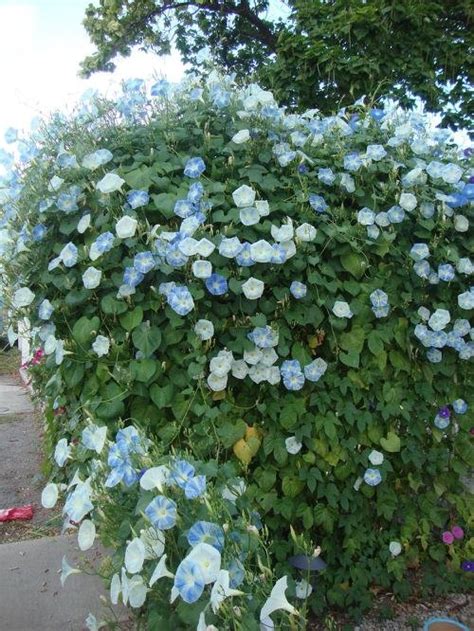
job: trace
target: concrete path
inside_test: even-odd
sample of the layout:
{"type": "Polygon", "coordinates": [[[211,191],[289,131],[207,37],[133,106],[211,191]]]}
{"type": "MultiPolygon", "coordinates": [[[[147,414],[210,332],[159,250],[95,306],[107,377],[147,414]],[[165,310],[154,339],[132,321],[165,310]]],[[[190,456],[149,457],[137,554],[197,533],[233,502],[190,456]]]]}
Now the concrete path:
{"type": "Polygon", "coordinates": [[[90,611],[99,620],[113,620],[116,615],[123,620],[127,617],[123,610],[115,608],[115,612],[105,606],[101,599],[105,593],[100,577],[82,574],[70,575],[62,588],[58,570],[61,566],[62,559],[65,555],[71,566],[76,567],[86,559],[97,568],[103,556],[96,551],[80,552],[76,546],[76,538],[69,536],[58,536],[0,545],[0,630],[5,631],[81,631],[86,629],[85,620],[90,611]]]}

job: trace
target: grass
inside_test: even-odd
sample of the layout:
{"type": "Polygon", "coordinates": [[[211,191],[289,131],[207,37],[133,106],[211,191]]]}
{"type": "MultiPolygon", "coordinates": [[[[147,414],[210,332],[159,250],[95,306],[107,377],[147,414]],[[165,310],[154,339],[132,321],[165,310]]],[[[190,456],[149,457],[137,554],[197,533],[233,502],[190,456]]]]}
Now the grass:
{"type": "Polygon", "coordinates": [[[20,354],[17,348],[5,348],[0,340],[0,375],[10,374],[17,371],[20,365],[20,354]]]}

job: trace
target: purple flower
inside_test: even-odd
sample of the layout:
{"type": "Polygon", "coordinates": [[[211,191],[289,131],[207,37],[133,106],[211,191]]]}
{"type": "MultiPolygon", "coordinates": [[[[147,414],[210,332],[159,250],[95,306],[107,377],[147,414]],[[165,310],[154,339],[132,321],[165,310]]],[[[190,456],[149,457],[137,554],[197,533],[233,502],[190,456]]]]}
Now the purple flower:
{"type": "Polygon", "coordinates": [[[451,414],[450,410],[448,406],[442,406],[438,411],[438,416],[442,418],[449,419],[451,414]]]}
{"type": "Polygon", "coordinates": [[[470,560],[466,560],[461,563],[461,569],[468,572],[474,572],[474,561],[470,560]]]}
{"type": "Polygon", "coordinates": [[[453,534],[454,538],[459,540],[463,539],[464,535],[464,531],[463,530],[460,526],[456,525],[452,527],[451,532],[453,534]]]}
{"type": "Polygon", "coordinates": [[[453,534],[449,531],[446,531],[442,533],[442,541],[447,545],[453,544],[454,538],[453,534]]]}

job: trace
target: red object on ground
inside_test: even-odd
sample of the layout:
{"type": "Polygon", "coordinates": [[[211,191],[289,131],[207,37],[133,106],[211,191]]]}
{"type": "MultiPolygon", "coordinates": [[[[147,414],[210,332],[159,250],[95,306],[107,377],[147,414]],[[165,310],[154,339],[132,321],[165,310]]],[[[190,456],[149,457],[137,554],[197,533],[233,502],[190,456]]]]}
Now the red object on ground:
{"type": "Polygon", "coordinates": [[[32,505],[26,505],[21,507],[14,507],[6,509],[0,510],[0,522],[12,521],[17,520],[28,520],[32,519],[34,511],[32,505]]]}

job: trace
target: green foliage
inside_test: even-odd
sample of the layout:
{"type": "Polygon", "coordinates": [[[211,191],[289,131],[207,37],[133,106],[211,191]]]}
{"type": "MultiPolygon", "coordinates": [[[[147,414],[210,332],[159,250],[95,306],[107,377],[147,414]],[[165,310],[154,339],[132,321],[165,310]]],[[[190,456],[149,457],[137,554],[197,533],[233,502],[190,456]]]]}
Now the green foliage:
{"type": "Polygon", "coordinates": [[[442,112],[444,124],[472,129],[472,111],[471,102],[473,66],[472,58],[474,13],[470,0],[431,0],[427,2],[409,2],[342,0],[327,2],[320,0],[289,0],[287,10],[279,3],[266,0],[235,0],[177,3],[160,0],[101,0],[98,6],[88,5],[84,25],[97,51],[82,62],[82,71],[85,77],[98,70],[113,70],[115,56],[129,54],[133,46],[154,50],[159,54],[169,54],[172,42],[176,45],[184,61],[192,64],[193,69],[203,65],[199,51],[207,46],[212,60],[245,80],[255,70],[257,79],[268,88],[272,89],[280,101],[297,108],[316,107],[327,114],[339,106],[348,105],[361,96],[382,93],[400,99],[405,106],[412,105],[415,97],[421,97],[430,111],[442,112]]]}
{"type": "MultiPolygon", "coordinates": [[[[50,354],[45,358],[42,390],[50,409],[65,405],[67,413],[56,418],[58,433],[75,440],[87,419],[102,419],[113,428],[132,421],[158,441],[163,452],[184,450],[197,460],[214,462],[245,478],[251,499],[275,542],[272,550],[279,573],[289,573],[288,558],[296,551],[289,527],[320,546],[328,568],[319,578],[315,610],[337,605],[356,614],[369,607],[374,585],[406,597],[410,591],[409,570],[415,568],[440,581],[448,570],[457,581],[465,543],[449,547],[440,543],[440,533],[455,521],[467,528],[471,503],[461,482],[472,462],[471,413],[460,415],[443,431],[432,425],[438,409],[462,397],[472,406],[472,364],[445,347],[441,363],[430,363],[413,330],[421,322],[418,307],[450,309],[452,321],[470,316],[457,305],[457,296],[468,289],[467,276],[458,272],[452,283],[431,284],[414,273],[410,250],[415,241],[428,244],[432,269],[449,260],[454,266],[474,252],[472,234],[457,232],[442,196],[453,192],[453,186],[439,177],[426,176],[409,185],[401,180],[421,162],[411,145],[419,121],[399,112],[387,117],[383,126],[357,107],[337,119],[311,121],[326,126],[320,136],[309,131],[307,118],[267,118],[255,111],[240,119],[246,93],[233,95],[229,108],[216,109],[206,88],[201,102],[187,99],[184,93],[150,106],[142,93],[126,94],[118,104],[96,103],[93,110],[70,120],[54,119],[38,139],[38,154],[21,173],[22,191],[12,203],[18,215],[11,222],[13,250],[3,262],[13,292],[15,283],[32,288],[36,301],[17,316],[28,314],[42,346],[50,335],[64,342],[65,359],[50,354]],[[213,297],[191,271],[191,262],[177,269],[159,257],[157,239],[165,231],[177,231],[181,223],[173,212],[175,202],[186,197],[192,179],[182,176],[187,159],[201,156],[207,168],[201,179],[210,208],[195,238],[208,237],[218,246],[223,235],[254,243],[291,218],[296,228],[306,221],[318,229],[314,241],[296,240],[296,253],[284,263],[241,267],[215,250],[208,260],[230,283],[225,295],[213,297]],[[247,333],[266,324],[278,332],[278,360],[298,359],[304,366],[316,358],[326,360],[329,370],[318,380],[293,393],[280,385],[230,377],[226,388],[212,392],[206,384],[210,359],[226,347],[237,359],[254,347],[247,333]],[[418,208],[371,239],[356,217],[365,204],[380,213],[395,205],[406,190],[417,196],[418,208]],[[259,201],[269,201],[270,213],[253,226],[242,225],[231,194],[243,184],[254,187],[259,201]],[[132,266],[135,254],[152,249],[157,255],[157,265],[131,295],[120,293],[125,268],[132,266]],[[138,219],[135,235],[114,241],[113,247],[94,262],[88,257],[99,234],[109,231],[115,234],[117,221],[126,214],[138,219]],[[346,155],[356,152],[363,156],[370,145],[384,144],[387,157],[366,162],[353,176],[353,192],[339,185],[346,155]],[[193,296],[194,310],[182,317],[168,305],[159,285],[172,281],[187,286],[193,296]],[[67,214],[59,210],[50,182],[55,175],[80,188],[79,208],[67,214]],[[374,488],[361,481],[373,451],[383,451],[382,483],[374,488]],[[277,159],[274,143],[291,143],[295,130],[307,136],[286,165],[277,159]],[[99,148],[111,150],[113,160],[93,171],[80,166],[85,155],[99,148]],[[70,240],[78,247],[78,263],[72,266],[47,267],[70,240]],[[391,310],[385,318],[374,317],[369,297],[376,288],[387,292],[391,310]],[[126,181],[121,190],[101,195],[95,184],[111,171],[126,181]],[[125,205],[125,194],[136,185],[150,193],[150,202],[135,210],[125,205]],[[261,299],[249,300],[242,292],[242,283],[254,274],[266,285],[261,299]],[[47,226],[46,238],[17,249],[15,244],[39,222],[47,226]],[[103,272],[100,286],[84,290],[82,276],[92,264],[103,272]],[[205,318],[214,323],[214,337],[203,342],[194,331],[196,321],[205,318]],[[46,298],[55,306],[50,325],[38,319],[37,306],[46,298]],[[311,192],[324,196],[329,211],[316,214],[307,201],[311,192]],[[65,151],[77,157],[78,168],[60,168],[56,157],[65,151]],[[338,318],[333,311],[335,300],[348,301],[354,316],[338,318]],[[288,289],[295,279],[307,285],[307,296],[297,301],[288,289]],[[98,334],[110,340],[109,352],[99,357],[92,345],[98,334]],[[407,141],[389,144],[399,126],[413,124],[407,141]],[[245,126],[252,130],[252,141],[238,145],[230,139],[245,126]],[[317,177],[319,167],[330,167],[338,177],[328,186],[317,177]],[[436,206],[433,218],[423,217],[419,210],[422,201],[436,206]],[[393,559],[388,546],[391,541],[401,541],[404,553],[393,559]],[[91,226],[78,233],[78,221],[90,212],[91,226]],[[303,447],[292,454],[285,443],[293,436],[303,447]],[[52,205],[36,214],[31,211],[48,198],[52,205]],[[352,113],[360,115],[361,124],[349,128],[352,113]]],[[[466,178],[470,168],[453,147],[433,139],[434,157],[449,166],[460,163],[466,178]]],[[[426,148],[424,170],[432,156],[426,148]]],[[[462,210],[472,219],[472,206],[462,210]]]]}

